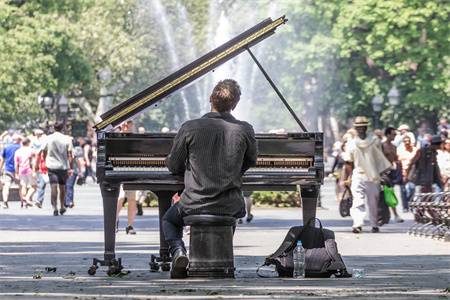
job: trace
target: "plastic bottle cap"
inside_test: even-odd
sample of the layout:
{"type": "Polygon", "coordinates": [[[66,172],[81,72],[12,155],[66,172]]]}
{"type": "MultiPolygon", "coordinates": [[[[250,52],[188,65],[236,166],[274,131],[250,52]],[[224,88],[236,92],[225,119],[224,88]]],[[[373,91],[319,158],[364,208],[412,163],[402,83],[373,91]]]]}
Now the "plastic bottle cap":
{"type": "Polygon", "coordinates": [[[301,240],[298,240],[297,242],[297,246],[301,245],[299,246],[301,246],[302,244],[301,240]]]}

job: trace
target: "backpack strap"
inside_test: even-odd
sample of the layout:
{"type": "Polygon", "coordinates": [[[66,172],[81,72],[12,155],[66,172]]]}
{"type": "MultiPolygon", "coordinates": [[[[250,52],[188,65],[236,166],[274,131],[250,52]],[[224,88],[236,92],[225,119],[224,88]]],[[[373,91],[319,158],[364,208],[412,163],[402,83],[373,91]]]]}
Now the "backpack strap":
{"type": "Polygon", "coordinates": [[[295,226],[290,228],[285,238],[280,246],[273,254],[269,255],[266,259],[266,261],[272,259],[273,259],[284,254],[285,253],[289,252],[294,247],[296,242],[301,236],[301,234],[304,228],[303,226],[295,226]]]}

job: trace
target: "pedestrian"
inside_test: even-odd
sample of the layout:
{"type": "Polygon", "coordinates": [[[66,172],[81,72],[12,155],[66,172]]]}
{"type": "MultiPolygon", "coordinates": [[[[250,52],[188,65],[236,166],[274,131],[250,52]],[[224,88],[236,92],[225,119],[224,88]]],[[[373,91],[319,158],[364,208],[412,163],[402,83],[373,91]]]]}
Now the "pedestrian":
{"type": "Polygon", "coordinates": [[[63,215],[66,211],[65,205],[66,184],[68,176],[72,175],[73,171],[72,166],[72,143],[69,137],[63,134],[62,131],[64,127],[64,123],[61,121],[56,121],[53,126],[55,132],[47,136],[45,143],[42,149],[48,171],[49,180],[51,188],[51,203],[53,207],[53,215],[58,217],[58,207],[57,202],[58,194],[60,205],[59,214],[63,215]]]}
{"type": "Polygon", "coordinates": [[[33,206],[32,196],[33,196],[36,190],[36,176],[35,169],[36,155],[35,151],[31,147],[31,142],[29,138],[24,138],[22,141],[22,147],[18,149],[15,153],[14,159],[15,163],[15,176],[19,179],[20,193],[21,203],[21,207],[33,206]]]}
{"type": "Polygon", "coordinates": [[[416,139],[414,133],[413,134],[410,130],[410,128],[407,124],[403,124],[398,127],[398,131],[399,133],[395,138],[393,143],[398,147],[402,142],[404,137],[406,136],[410,136],[409,137],[413,146],[416,145],[416,139]]]}
{"type": "Polygon", "coordinates": [[[49,182],[48,170],[45,163],[45,158],[43,152],[39,151],[37,154],[37,158],[35,166],[36,167],[37,179],[37,198],[35,202],[35,204],[38,208],[42,208],[43,203],[45,194],[45,189],[47,185],[49,182]]]}
{"type": "Polygon", "coordinates": [[[440,135],[435,135],[430,138],[430,143],[423,146],[417,152],[408,170],[408,175],[422,193],[429,193],[433,192],[433,186],[435,192],[440,192],[443,188],[441,175],[437,161],[437,151],[440,147],[442,140],[440,135]]]}
{"type": "MultiPolygon", "coordinates": [[[[396,136],[396,129],[392,127],[387,127],[384,132],[385,140],[382,144],[382,149],[383,153],[392,165],[392,169],[389,171],[388,176],[392,185],[402,185],[402,172],[401,165],[398,158],[397,151],[397,147],[393,143],[396,136]]],[[[393,213],[397,223],[405,222],[398,214],[396,207],[390,207],[393,213]]]]}
{"type": "Polygon", "coordinates": [[[242,182],[242,176],[247,169],[256,164],[257,156],[257,148],[254,130],[250,124],[236,119],[231,115],[231,111],[237,106],[241,94],[239,85],[235,80],[227,79],[218,83],[214,88],[210,97],[211,111],[200,118],[185,122],[179,130],[173,142],[172,149],[166,159],[166,164],[170,172],[174,174],[184,176],[184,183],[185,187],[178,202],[169,208],[163,218],[163,230],[172,257],[171,278],[186,278],[189,261],[183,241],[183,217],[196,214],[207,214],[229,216],[240,218],[245,216],[245,205],[241,190],[242,182]]]}
{"type": "Polygon", "coordinates": [[[443,185],[443,190],[446,191],[450,191],[450,138],[446,138],[440,149],[437,152],[437,160],[438,164],[441,174],[443,185]]]}
{"type": "MultiPolygon", "coordinates": [[[[136,235],[136,231],[133,226],[135,219],[137,207],[136,200],[136,191],[124,190],[123,185],[121,185],[120,188],[116,216],[116,233],[119,229],[119,217],[121,209],[123,206],[126,200],[128,204],[127,213],[127,219],[128,223],[125,229],[126,234],[136,235]]],[[[120,132],[127,133],[133,132],[134,128],[133,121],[129,120],[122,123],[120,127],[120,132]]]]}
{"type": "Polygon", "coordinates": [[[81,165],[80,160],[84,157],[82,148],[75,142],[73,138],[71,138],[72,142],[73,150],[73,170],[72,174],[68,178],[66,184],[66,192],[64,204],[65,208],[73,208],[75,204],[74,203],[74,191],[75,185],[77,181],[78,176],[83,176],[80,173],[81,165]]]}
{"type": "Polygon", "coordinates": [[[403,212],[408,212],[409,202],[413,199],[415,190],[415,185],[413,181],[408,177],[408,171],[415,156],[418,150],[418,148],[412,145],[411,140],[409,136],[405,136],[402,144],[398,147],[397,151],[399,160],[401,164],[402,170],[402,184],[400,185],[403,210],[403,212]]]}
{"type": "Polygon", "coordinates": [[[360,233],[364,224],[364,219],[366,215],[366,206],[368,209],[369,218],[373,233],[379,232],[378,221],[378,206],[380,190],[380,183],[382,175],[384,175],[390,170],[391,164],[385,157],[381,148],[381,143],[378,137],[370,136],[367,135],[368,124],[368,119],[362,115],[355,118],[353,125],[357,133],[357,137],[348,143],[348,147],[349,161],[353,162],[351,180],[351,190],[353,197],[353,203],[350,212],[353,219],[352,233],[360,233]]]}
{"type": "Polygon", "coordinates": [[[92,180],[95,184],[96,180],[96,179],[93,174],[92,163],[93,157],[93,153],[92,142],[89,138],[85,138],[85,142],[83,146],[85,165],[85,170],[84,177],[87,181],[88,175],[92,180]]]}
{"type": "Polygon", "coordinates": [[[0,170],[4,169],[3,170],[2,177],[2,194],[3,200],[2,207],[5,209],[9,208],[8,201],[11,184],[15,181],[15,152],[21,147],[20,142],[21,144],[21,136],[17,134],[13,134],[11,138],[12,138],[12,143],[6,145],[2,151],[2,154],[0,158],[0,170]]]}
{"type": "MultiPolygon", "coordinates": [[[[243,191],[243,196],[245,204],[246,210],[246,222],[249,223],[252,221],[254,216],[253,215],[251,212],[253,201],[251,197],[252,193],[251,191],[243,191]]],[[[242,218],[240,218],[238,222],[241,224],[243,223],[242,218]]]]}

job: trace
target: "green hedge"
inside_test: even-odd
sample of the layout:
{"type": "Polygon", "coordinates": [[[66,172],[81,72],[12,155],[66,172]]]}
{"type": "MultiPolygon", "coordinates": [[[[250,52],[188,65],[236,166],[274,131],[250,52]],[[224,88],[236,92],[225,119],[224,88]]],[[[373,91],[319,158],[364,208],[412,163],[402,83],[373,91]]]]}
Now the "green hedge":
{"type": "MultiPolygon", "coordinates": [[[[253,192],[251,196],[254,205],[262,207],[301,207],[301,202],[297,192],[292,191],[290,192],[282,192],[264,191],[259,192],[253,192]]],[[[158,203],[156,195],[152,192],[148,192],[147,196],[146,201],[147,206],[152,207],[157,207],[158,203]]]]}

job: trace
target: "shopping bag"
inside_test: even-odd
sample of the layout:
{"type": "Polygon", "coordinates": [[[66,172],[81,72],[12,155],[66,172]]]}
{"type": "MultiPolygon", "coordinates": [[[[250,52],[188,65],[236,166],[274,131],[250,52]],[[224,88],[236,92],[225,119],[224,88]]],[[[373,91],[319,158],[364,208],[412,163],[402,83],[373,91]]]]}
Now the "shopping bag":
{"type": "Polygon", "coordinates": [[[390,187],[386,185],[383,185],[383,188],[384,200],[387,206],[392,207],[396,207],[398,204],[398,200],[395,194],[393,187],[390,187]]]}

